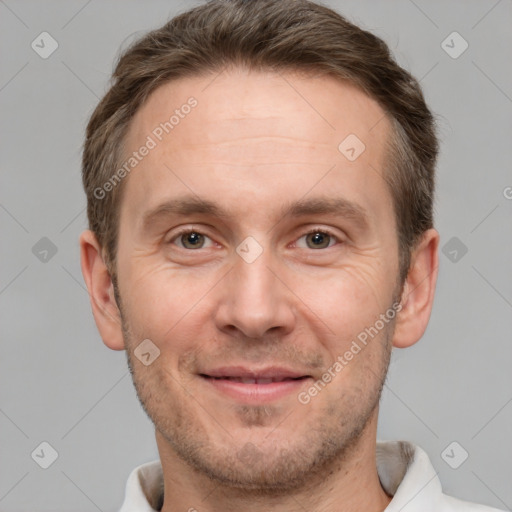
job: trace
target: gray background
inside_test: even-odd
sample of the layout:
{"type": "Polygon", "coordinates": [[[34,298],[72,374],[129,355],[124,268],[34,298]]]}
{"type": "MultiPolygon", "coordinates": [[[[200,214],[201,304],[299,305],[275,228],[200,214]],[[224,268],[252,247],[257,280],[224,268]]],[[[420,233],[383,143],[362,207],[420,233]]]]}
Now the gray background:
{"type": "MultiPolygon", "coordinates": [[[[137,34],[162,24],[168,17],[192,5],[192,1],[0,1],[1,74],[0,78],[1,148],[0,220],[2,233],[0,279],[0,303],[2,318],[0,389],[0,511],[115,511],[122,502],[127,475],[135,466],[158,457],[152,426],[138,403],[126,365],[124,352],[112,352],[103,345],[94,325],[79,265],[78,235],[86,227],[85,200],[80,181],[80,155],[85,123],[106,87],[119,46],[125,47],[137,34]],[[48,31],[60,46],[48,59],[42,59],[30,46],[42,31],[48,31]],[[58,452],[58,459],[45,471],[30,455],[45,440],[58,452]],[[47,236],[58,250],[45,256],[33,246],[47,236]]],[[[512,1],[333,1],[327,2],[353,21],[386,39],[400,63],[421,79],[428,102],[439,118],[442,152],[438,169],[437,223],[442,239],[439,285],[431,322],[422,341],[411,349],[395,351],[382,403],[379,438],[411,440],[427,450],[448,494],[509,510],[512,506],[511,430],[512,282],[510,267],[512,260],[512,172],[512,1]],[[446,53],[440,43],[456,30],[470,45],[456,60],[446,53]],[[461,460],[464,448],[470,456],[458,469],[452,469],[440,455],[453,440],[460,444],[451,453],[451,464],[461,460]]],[[[462,40],[447,40],[456,51],[462,40]]]]}

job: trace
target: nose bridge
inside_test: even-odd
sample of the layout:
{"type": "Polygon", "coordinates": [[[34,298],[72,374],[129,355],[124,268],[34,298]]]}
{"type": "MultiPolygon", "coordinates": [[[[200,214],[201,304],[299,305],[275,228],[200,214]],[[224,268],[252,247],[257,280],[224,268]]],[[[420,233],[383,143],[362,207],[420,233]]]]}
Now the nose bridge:
{"type": "Polygon", "coordinates": [[[280,328],[283,333],[293,328],[294,316],[290,298],[291,294],[276,276],[276,263],[273,259],[271,251],[258,250],[259,254],[255,254],[255,247],[250,245],[244,247],[243,243],[238,247],[234,262],[234,267],[227,277],[217,315],[218,327],[222,329],[235,328],[243,332],[246,337],[256,338],[264,335],[268,330],[280,328]]]}
{"type": "Polygon", "coordinates": [[[269,305],[273,298],[276,291],[275,275],[269,269],[271,263],[266,255],[261,255],[255,261],[249,262],[242,259],[236,262],[234,276],[236,280],[236,293],[243,303],[245,301],[253,302],[257,306],[269,305]]]}

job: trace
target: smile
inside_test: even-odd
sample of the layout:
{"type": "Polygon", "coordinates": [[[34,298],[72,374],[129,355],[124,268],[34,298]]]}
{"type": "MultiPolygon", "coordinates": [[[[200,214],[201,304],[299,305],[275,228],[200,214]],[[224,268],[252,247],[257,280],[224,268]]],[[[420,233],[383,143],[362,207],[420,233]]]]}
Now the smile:
{"type": "Polygon", "coordinates": [[[241,367],[223,367],[198,374],[200,378],[216,393],[243,403],[265,403],[278,400],[292,394],[297,394],[312,377],[301,372],[288,369],[275,367],[257,370],[241,367]]]}

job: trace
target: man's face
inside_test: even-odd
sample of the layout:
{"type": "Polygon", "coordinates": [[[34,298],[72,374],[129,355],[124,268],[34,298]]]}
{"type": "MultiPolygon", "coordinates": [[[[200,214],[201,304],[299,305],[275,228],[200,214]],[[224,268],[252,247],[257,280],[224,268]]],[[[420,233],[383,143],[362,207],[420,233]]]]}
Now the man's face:
{"type": "Polygon", "coordinates": [[[148,135],[157,143],[126,178],[121,208],[117,268],[126,350],[140,400],[156,426],[158,445],[211,477],[234,485],[281,488],[302,485],[307,475],[331,462],[375,426],[379,393],[387,370],[393,326],[391,308],[399,293],[397,235],[391,197],[384,179],[384,153],[389,124],[378,104],[351,86],[329,78],[301,78],[292,73],[275,74],[233,70],[214,77],[185,79],[164,85],[154,92],[134,117],[126,142],[126,157],[146,143],[148,135]],[[160,356],[146,367],[133,353],[146,338],[159,348],[160,356]],[[167,133],[154,130],[178,109],[180,121],[167,133]],[[338,145],[353,133],[366,145],[364,151],[350,138],[340,152],[338,145]],[[198,104],[190,109],[179,109],[193,96],[198,104]]]}

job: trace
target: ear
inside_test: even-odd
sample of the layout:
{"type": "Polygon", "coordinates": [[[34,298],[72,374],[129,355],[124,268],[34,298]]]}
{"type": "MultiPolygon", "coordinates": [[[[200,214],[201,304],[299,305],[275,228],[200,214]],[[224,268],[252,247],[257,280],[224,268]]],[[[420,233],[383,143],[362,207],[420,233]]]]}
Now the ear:
{"type": "Polygon", "coordinates": [[[402,308],[397,316],[393,341],[393,347],[402,348],[411,346],[421,338],[425,331],[431,314],[438,271],[438,258],[439,234],[435,229],[429,229],[423,235],[411,255],[411,263],[408,274],[403,287],[401,299],[402,308]]]}
{"type": "Polygon", "coordinates": [[[94,318],[98,329],[105,345],[114,350],[121,350],[125,349],[122,332],[120,312],[115,299],[112,280],[102,257],[101,247],[92,231],[86,230],[80,235],[81,266],[83,275],[89,294],[94,318]]]}

